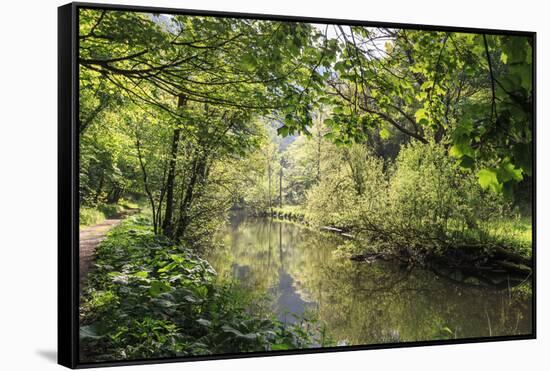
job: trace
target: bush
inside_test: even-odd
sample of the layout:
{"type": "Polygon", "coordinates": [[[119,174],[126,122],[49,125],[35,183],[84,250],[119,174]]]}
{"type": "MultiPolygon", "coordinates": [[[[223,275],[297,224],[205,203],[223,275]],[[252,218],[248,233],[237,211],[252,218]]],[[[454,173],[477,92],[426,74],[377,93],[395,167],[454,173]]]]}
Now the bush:
{"type": "Polygon", "coordinates": [[[311,222],[315,225],[322,226],[330,226],[348,229],[356,226],[357,222],[355,215],[355,207],[358,201],[358,197],[354,194],[352,182],[347,176],[340,176],[338,177],[332,177],[320,183],[307,193],[307,213],[311,222]]]}
{"type": "Polygon", "coordinates": [[[394,170],[390,178],[387,197],[388,206],[384,218],[385,229],[393,231],[408,242],[420,239],[447,242],[461,239],[479,229],[478,222],[501,216],[508,206],[502,197],[481,189],[473,171],[461,169],[453,159],[449,158],[444,147],[436,144],[413,143],[403,147],[397,157],[394,170]]]}
{"type": "Polygon", "coordinates": [[[140,207],[139,204],[133,201],[122,198],[116,203],[119,205],[123,208],[126,209],[137,209],[140,207]]]}
{"type": "Polygon", "coordinates": [[[447,155],[446,150],[441,144],[423,144],[419,142],[403,145],[394,163],[387,164],[363,148],[356,145],[341,150],[342,156],[335,164],[336,170],[326,176],[308,193],[307,208],[310,221],[318,225],[327,225],[352,230],[372,242],[381,242],[410,249],[417,247],[434,250],[458,243],[473,243],[484,241],[488,236],[481,222],[500,218],[508,213],[510,206],[502,196],[482,190],[473,171],[463,169],[447,155]]]}
{"type": "Polygon", "coordinates": [[[102,212],[94,208],[80,207],[79,214],[79,224],[82,226],[93,225],[102,222],[105,218],[105,214],[102,212]]]}
{"type": "Polygon", "coordinates": [[[306,208],[309,221],[317,225],[324,225],[337,227],[345,229],[355,229],[360,226],[362,203],[371,208],[376,208],[376,204],[382,203],[387,184],[383,161],[370,153],[363,146],[354,145],[349,149],[343,149],[343,156],[332,164],[334,170],[323,176],[321,181],[308,192],[306,208]]]}
{"type": "Polygon", "coordinates": [[[100,223],[106,219],[115,217],[124,210],[123,206],[115,204],[101,204],[94,208],[83,206],[80,207],[79,214],[79,225],[84,226],[92,225],[100,223]]]}
{"type": "Polygon", "coordinates": [[[122,211],[123,211],[123,207],[119,205],[115,204],[103,204],[98,206],[98,210],[102,212],[105,216],[107,218],[115,217],[116,216],[122,211]]]}

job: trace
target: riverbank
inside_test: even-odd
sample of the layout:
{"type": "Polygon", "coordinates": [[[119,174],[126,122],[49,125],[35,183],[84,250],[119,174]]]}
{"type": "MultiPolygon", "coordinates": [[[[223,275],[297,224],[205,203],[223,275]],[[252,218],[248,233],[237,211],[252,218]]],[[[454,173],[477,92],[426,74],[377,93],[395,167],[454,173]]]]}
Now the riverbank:
{"type": "Polygon", "coordinates": [[[347,230],[340,227],[330,226],[317,226],[309,221],[305,212],[301,211],[299,206],[288,206],[281,208],[272,208],[271,210],[257,211],[252,211],[252,215],[262,217],[269,217],[298,223],[306,227],[325,232],[339,235],[344,238],[349,239],[356,239],[356,237],[347,230]]]}
{"type": "Polygon", "coordinates": [[[376,260],[395,260],[402,264],[410,266],[414,265],[432,269],[439,272],[462,271],[461,275],[474,278],[481,284],[503,285],[503,277],[507,277],[508,283],[520,283],[532,275],[531,244],[532,231],[530,219],[499,220],[486,223],[486,239],[484,243],[468,237],[456,242],[441,240],[414,240],[408,245],[392,244],[391,240],[380,238],[374,240],[364,236],[360,232],[337,226],[322,226],[316,225],[309,220],[307,213],[301,210],[299,206],[282,207],[265,211],[257,211],[252,214],[264,217],[268,217],[295,222],[315,230],[335,234],[352,241],[355,247],[348,249],[348,256],[352,261],[371,263],[376,260]],[[433,244],[437,244],[437,248],[433,248],[433,244]]]}
{"type": "Polygon", "coordinates": [[[150,221],[146,218],[137,216],[126,219],[108,233],[107,237],[97,248],[96,269],[90,273],[88,286],[83,295],[80,311],[80,338],[82,360],[128,360],[156,356],[166,357],[305,348],[319,342],[315,323],[297,323],[291,324],[278,321],[267,310],[249,310],[253,307],[260,308],[262,304],[230,282],[216,279],[216,273],[209,263],[191,250],[153,233],[150,221]]]}

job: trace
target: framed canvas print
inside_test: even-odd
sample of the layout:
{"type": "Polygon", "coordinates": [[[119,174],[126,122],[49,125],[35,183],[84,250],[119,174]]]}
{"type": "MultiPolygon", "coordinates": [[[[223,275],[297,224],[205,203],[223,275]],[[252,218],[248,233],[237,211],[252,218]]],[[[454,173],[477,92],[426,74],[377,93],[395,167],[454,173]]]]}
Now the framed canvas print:
{"type": "Polygon", "coordinates": [[[74,3],[59,7],[59,280],[59,363],[71,368],[320,352],[535,338],[535,34],[531,32],[156,8],[74,3]]]}

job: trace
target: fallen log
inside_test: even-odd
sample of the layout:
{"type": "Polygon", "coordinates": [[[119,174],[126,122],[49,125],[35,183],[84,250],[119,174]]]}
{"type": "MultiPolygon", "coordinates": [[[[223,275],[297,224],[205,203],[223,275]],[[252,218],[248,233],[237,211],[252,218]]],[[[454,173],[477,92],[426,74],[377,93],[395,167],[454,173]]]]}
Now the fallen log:
{"type": "Polygon", "coordinates": [[[528,259],[516,253],[504,248],[500,246],[494,246],[492,253],[492,257],[496,259],[515,263],[519,265],[530,267],[532,262],[528,259]]]}
{"type": "Polygon", "coordinates": [[[364,252],[366,253],[351,255],[350,260],[361,262],[372,262],[376,260],[388,260],[392,258],[397,258],[393,255],[388,253],[370,253],[364,252]]]}
{"type": "Polygon", "coordinates": [[[532,271],[530,267],[523,264],[517,264],[513,262],[507,261],[495,261],[494,263],[498,265],[508,272],[513,273],[515,273],[523,275],[529,275],[533,272],[532,271]]]}

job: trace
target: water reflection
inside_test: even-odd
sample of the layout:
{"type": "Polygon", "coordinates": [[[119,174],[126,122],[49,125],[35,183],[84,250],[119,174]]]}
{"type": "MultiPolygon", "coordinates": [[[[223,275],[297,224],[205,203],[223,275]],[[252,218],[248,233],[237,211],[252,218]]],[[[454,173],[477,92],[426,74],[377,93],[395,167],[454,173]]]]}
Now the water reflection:
{"type": "Polygon", "coordinates": [[[333,252],[342,241],[339,237],[315,232],[290,223],[266,219],[241,216],[233,219],[222,236],[224,247],[212,252],[208,259],[222,276],[229,276],[238,280],[242,286],[256,293],[266,294],[271,298],[274,311],[281,320],[293,321],[293,315],[301,315],[306,309],[316,312],[319,318],[327,323],[329,333],[336,341],[345,341],[349,344],[371,344],[375,343],[521,334],[531,333],[531,301],[529,296],[486,288],[476,288],[451,282],[425,270],[407,270],[392,262],[358,263],[336,256],[333,252]]]}

